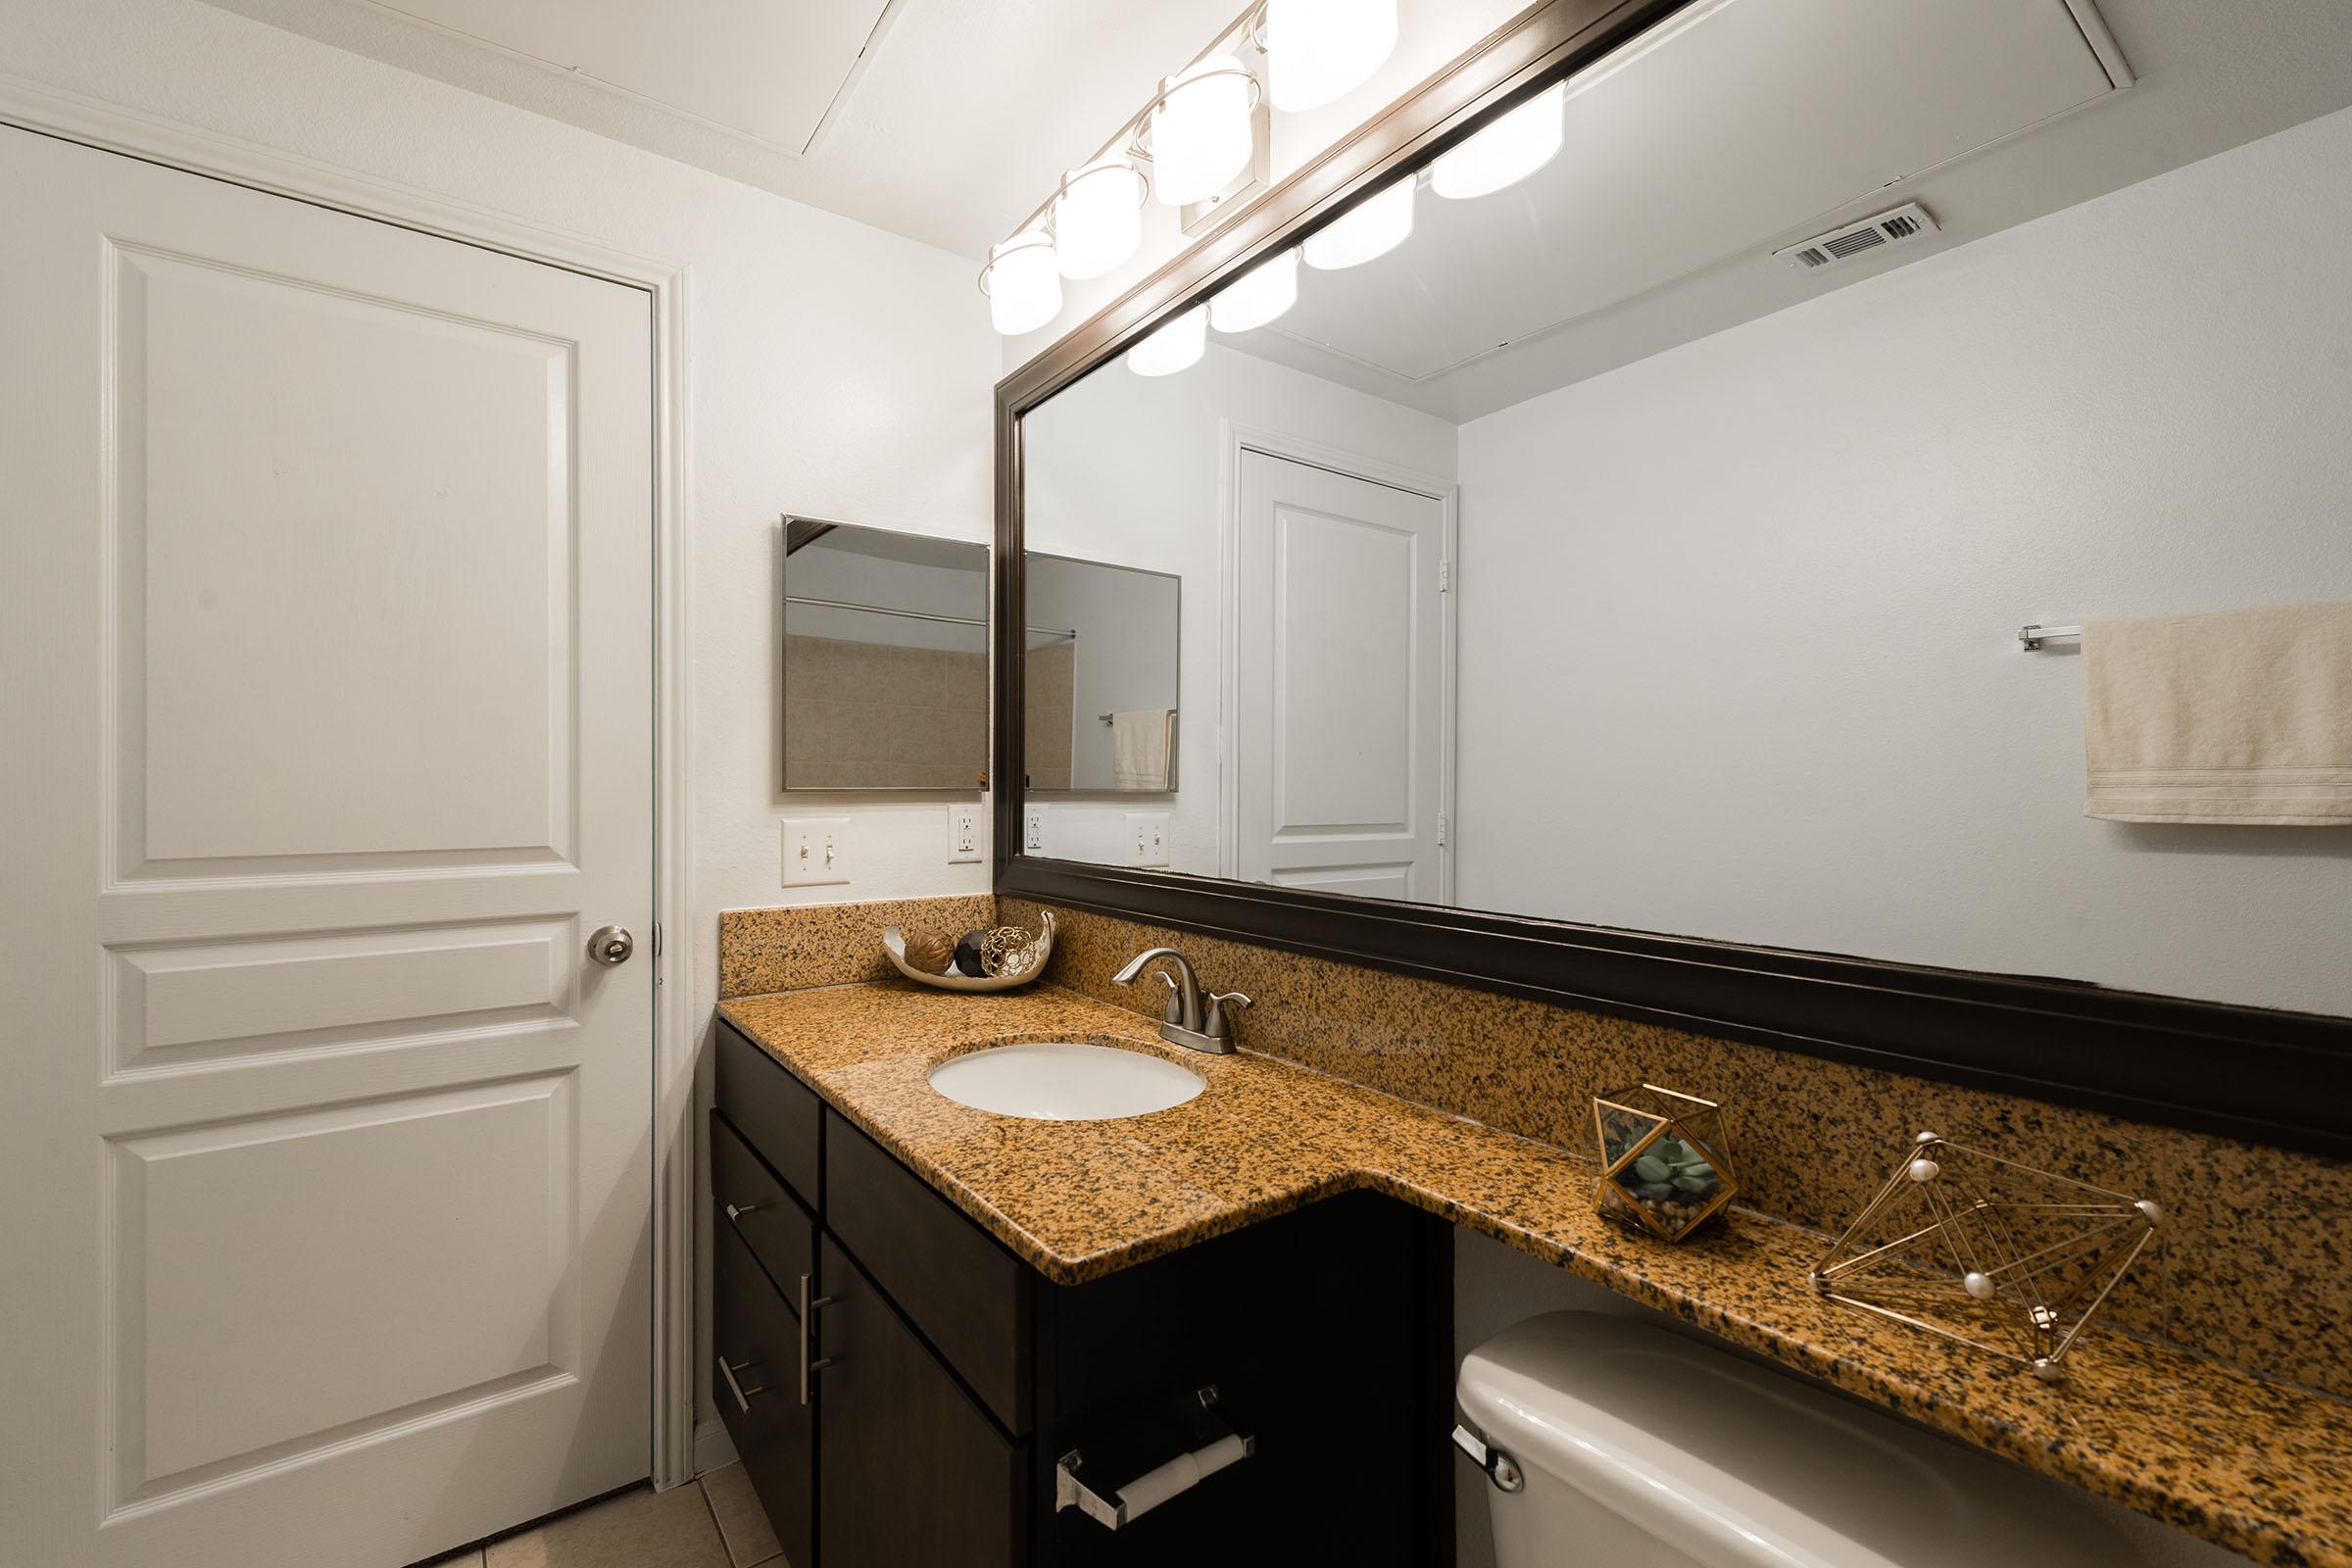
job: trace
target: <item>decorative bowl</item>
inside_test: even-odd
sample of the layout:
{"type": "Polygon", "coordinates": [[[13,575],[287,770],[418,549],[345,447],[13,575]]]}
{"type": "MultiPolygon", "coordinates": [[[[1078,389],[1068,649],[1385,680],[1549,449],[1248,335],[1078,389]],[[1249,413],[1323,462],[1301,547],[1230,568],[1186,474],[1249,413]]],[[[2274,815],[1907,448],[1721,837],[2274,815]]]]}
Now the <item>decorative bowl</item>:
{"type": "Polygon", "coordinates": [[[1055,928],[1052,912],[1041,913],[1039,933],[1026,945],[1007,956],[1003,973],[973,977],[960,972],[931,973],[912,965],[906,956],[904,932],[896,925],[886,928],[882,935],[883,946],[894,966],[908,979],[937,989],[973,993],[993,993],[1008,991],[1037,980],[1042,975],[1054,948],[1055,928]]]}

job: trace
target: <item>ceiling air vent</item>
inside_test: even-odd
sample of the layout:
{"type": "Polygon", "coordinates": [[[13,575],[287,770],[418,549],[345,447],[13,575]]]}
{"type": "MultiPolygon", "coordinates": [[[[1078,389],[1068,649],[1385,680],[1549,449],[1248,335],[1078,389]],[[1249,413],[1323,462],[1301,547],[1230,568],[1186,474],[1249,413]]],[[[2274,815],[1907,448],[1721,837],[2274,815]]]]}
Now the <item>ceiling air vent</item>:
{"type": "Polygon", "coordinates": [[[1918,203],[1910,203],[1773,253],[1799,271],[1810,271],[1938,229],[1936,223],[1918,203]]]}

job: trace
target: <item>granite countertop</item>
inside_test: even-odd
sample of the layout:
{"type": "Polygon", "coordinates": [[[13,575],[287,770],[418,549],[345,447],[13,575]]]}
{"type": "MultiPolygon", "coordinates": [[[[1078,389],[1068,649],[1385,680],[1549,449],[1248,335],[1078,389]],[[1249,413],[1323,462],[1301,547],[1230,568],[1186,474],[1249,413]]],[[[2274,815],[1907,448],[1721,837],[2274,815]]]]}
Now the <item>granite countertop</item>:
{"type": "Polygon", "coordinates": [[[733,999],[719,1012],[1048,1279],[1076,1284],[1347,1190],[1379,1190],[1932,1427],[2273,1565],[2352,1568],[2352,1405],[2098,1326],[2069,1352],[2064,1384],[1815,1296],[1805,1275],[1827,1239],[1798,1227],[1737,1211],[1726,1228],[1675,1248],[1633,1237],[1596,1216],[1591,1161],[1264,1055],[1204,1056],[1160,1045],[1140,1015],[1054,987],[1003,995],[947,994],[893,981],[733,999]],[[954,1103],[927,1086],[929,1067],[962,1050],[1034,1039],[1102,1041],[1176,1058],[1207,1080],[1202,1095],[1172,1109],[1109,1122],[1043,1122],[999,1116],[954,1103]]]}

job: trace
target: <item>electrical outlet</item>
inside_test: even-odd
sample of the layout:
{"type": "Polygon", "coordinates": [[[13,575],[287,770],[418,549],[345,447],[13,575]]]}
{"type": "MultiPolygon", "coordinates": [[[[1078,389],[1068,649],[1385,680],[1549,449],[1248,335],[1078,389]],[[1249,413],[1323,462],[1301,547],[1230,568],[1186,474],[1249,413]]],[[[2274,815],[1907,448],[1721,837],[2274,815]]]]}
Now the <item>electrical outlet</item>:
{"type": "Polygon", "coordinates": [[[968,863],[981,861],[979,816],[980,808],[977,803],[959,803],[949,805],[949,863],[968,863]]]}
{"type": "Polygon", "coordinates": [[[782,823],[783,860],[782,884],[786,887],[842,884],[850,881],[846,859],[848,817],[787,818],[782,823]]]}
{"type": "Polygon", "coordinates": [[[1024,806],[1024,826],[1022,848],[1023,854],[1044,856],[1047,852],[1047,807],[1037,804],[1029,804],[1024,806]]]}
{"type": "Polygon", "coordinates": [[[1166,845],[1170,824],[1170,815],[1166,812],[1129,812],[1126,816],[1131,847],[1130,864],[1139,867],[1165,867],[1168,863],[1166,845]]]}

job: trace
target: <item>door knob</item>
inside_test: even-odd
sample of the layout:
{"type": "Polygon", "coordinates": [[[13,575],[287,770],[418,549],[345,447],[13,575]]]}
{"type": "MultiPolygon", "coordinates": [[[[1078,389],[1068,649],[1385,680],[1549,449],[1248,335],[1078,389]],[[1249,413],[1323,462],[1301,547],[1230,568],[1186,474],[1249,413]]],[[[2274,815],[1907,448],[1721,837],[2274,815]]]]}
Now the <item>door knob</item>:
{"type": "Polygon", "coordinates": [[[629,930],[615,925],[606,925],[593,932],[588,941],[587,948],[589,956],[598,962],[608,966],[615,966],[626,961],[634,952],[634,942],[629,930]]]}

